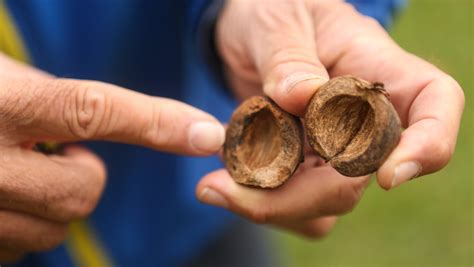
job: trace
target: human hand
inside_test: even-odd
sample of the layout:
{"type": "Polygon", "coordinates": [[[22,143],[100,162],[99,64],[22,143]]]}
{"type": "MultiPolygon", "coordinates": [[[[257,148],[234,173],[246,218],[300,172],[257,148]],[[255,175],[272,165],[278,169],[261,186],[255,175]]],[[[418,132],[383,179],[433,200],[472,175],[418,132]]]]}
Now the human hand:
{"type": "MultiPolygon", "coordinates": [[[[302,116],[309,100],[316,90],[331,77],[349,74],[371,81],[384,82],[405,129],[397,147],[377,172],[377,181],[381,187],[388,190],[419,175],[424,175],[437,171],[447,164],[453,152],[464,104],[463,92],[455,80],[427,62],[401,49],[375,20],[361,15],[342,0],[267,1],[229,0],[217,24],[217,44],[220,54],[227,66],[227,77],[237,95],[242,98],[257,94],[265,93],[284,109],[296,115],[302,116]]],[[[203,202],[225,207],[254,221],[268,223],[293,229],[310,236],[318,236],[327,232],[334,220],[334,216],[351,210],[359,199],[368,178],[344,178],[328,166],[305,162],[299,171],[282,187],[272,191],[249,188],[234,183],[226,171],[220,170],[204,177],[197,188],[197,195],[203,202]]]]}
{"type": "Polygon", "coordinates": [[[66,146],[64,153],[60,155],[47,155],[33,151],[32,145],[41,141],[69,142],[83,140],[107,140],[141,145],[168,152],[193,155],[208,155],[215,152],[221,147],[224,140],[224,128],[210,115],[180,102],[163,98],[147,96],[112,85],[98,82],[63,79],[56,79],[42,72],[16,62],[0,54],[0,240],[0,263],[15,261],[27,252],[48,250],[60,244],[65,237],[68,222],[86,217],[93,211],[100,197],[105,183],[106,173],[105,166],[99,158],[86,148],[76,145],[66,146]]]}

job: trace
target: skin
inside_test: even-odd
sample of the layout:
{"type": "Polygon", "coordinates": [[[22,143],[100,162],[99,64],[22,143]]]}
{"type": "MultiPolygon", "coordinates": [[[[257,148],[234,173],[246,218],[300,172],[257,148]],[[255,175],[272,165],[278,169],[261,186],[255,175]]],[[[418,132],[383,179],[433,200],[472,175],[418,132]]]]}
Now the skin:
{"type": "MultiPolygon", "coordinates": [[[[101,195],[106,179],[106,170],[101,160],[88,149],[78,146],[68,146],[63,155],[43,155],[30,149],[35,142],[51,140],[70,142],[82,140],[105,140],[146,146],[157,150],[190,155],[209,155],[218,151],[223,142],[224,129],[212,116],[180,102],[164,98],[148,96],[112,85],[94,81],[59,79],[0,55],[0,200],[0,263],[18,260],[27,252],[48,250],[58,245],[64,240],[68,223],[88,216],[94,209],[101,195]],[[192,130],[198,121],[214,123],[214,131],[192,130]],[[198,150],[197,144],[207,144],[198,150]],[[210,142],[191,142],[205,139],[210,142]]],[[[339,1],[314,0],[310,1],[283,0],[274,1],[229,0],[218,21],[217,36],[219,51],[227,67],[228,78],[236,95],[241,98],[264,92],[287,111],[301,116],[311,95],[331,76],[350,74],[372,81],[384,81],[406,129],[399,145],[377,174],[378,183],[385,189],[391,188],[394,169],[399,163],[414,160],[422,166],[422,175],[437,171],[447,163],[453,152],[464,102],[463,94],[458,84],[449,76],[428,63],[404,51],[396,45],[376,22],[357,13],[349,6],[339,1]],[[304,81],[295,82],[291,80],[298,77],[304,81]]],[[[224,169],[207,174],[196,187],[196,194],[202,202],[226,208],[257,223],[270,224],[315,238],[323,236],[329,232],[337,216],[353,210],[369,181],[369,177],[347,178],[340,175],[307,149],[306,159],[292,179],[276,190],[260,190],[236,184],[224,169]]]]}
{"type": "MultiPolygon", "coordinates": [[[[335,0],[291,0],[269,1],[229,0],[217,23],[217,43],[220,54],[227,66],[227,77],[236,95],[243,99],[253,94],[265,93],[285,110],[301,117],[310,98],[319,87],[331,77],[350,74],[370,81],[380,81],[385,84],[405,130],[398,145],[377,173],[377,182],[386,191],[417,175],[425,175],[439,170],[447,164],[453,153],[464,104],[464,95],[458,83],[448,75],[429,63],[405,51],[396,44],[376,21],[360,14],[348,4],[335,0]],[[405,177],[394,179],[398,166],[410,161],[417,171],[405,177]]],[[[226,208],[252,221],[292,230],[311,238],[318,238],[328,233],[339,215],[349,212],[355,207],[369,181],[369,177],[349,178],[340,175],[308,151],[306,159],[296,174],[286,183],[275,190],[260,190],[236,184],[224,169],[207,174],[197,186],[196,194],[200,200],[206,203],[226,208]]]]}
{"type": "Polygon", "coordinates": [[[19,260],[26,252],[35,252],[48,250],[57,246],[65,239],[68,225],[72,221],[86,217],[94,210],[102,192],[106,181],[106,169],[100,158],[86,148],[75,145],[67,146],[63,155],[45,155],[31,150],[32,144],[41,141],[53,140],[64,142],[71,142],[83,140],[105,140],[146,146],[157,150],[190,155],[209,155],[218,151],[223,142],[224,128],[215,118],[204,112],[174,100],[149,96],[112,85],[94,81],[83,81],[68,79],[57,79],[45,73],[14,61],[0,54],[0,235],[0,264],[19,260]],[[192,136],[192,126],[200,122],[215,123],[217,135],[222,135],[220,140],[208,143],[203,151],[192,144],[192,137],[202,142],[202,136],[192,136]]]}

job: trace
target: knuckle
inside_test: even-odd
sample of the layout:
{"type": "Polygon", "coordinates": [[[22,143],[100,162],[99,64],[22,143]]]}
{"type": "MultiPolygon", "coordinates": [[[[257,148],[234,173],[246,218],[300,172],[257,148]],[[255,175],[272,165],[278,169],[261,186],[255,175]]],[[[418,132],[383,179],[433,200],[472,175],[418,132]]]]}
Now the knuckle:
{"type": "Polygon", "coordinates": [[[318,229],[312,229],[305,233],[305,237],[309,238],[310,239],[315,240],[320,239],[326,236],[330,233],[330,230],[322,229],[324,230],[318,229]]]}
{"type": "Polygon", "coordinates": [[[307,238],[315,240],[320,239],[326,236],[331,232],[332,228],[332,227],[311,226],[310,226],[305,230],[304,235],[307,238]]]}
{"type": "Polygon", "coordinates": [[[62,90],[65,94],[64,98],[66,99],[62,112],[63,119],[66,125],[74,136],[83,139],[88,139],[99,136],[101,128],[107,125],[107,117],[109,114],[108,110],[111,104],[105,93],[102,92],[94,88],[96,84],[101,82],[76,82],[65,80],[59,81],[62,87],[69,87],[69,90],[62,90]]]}
{"type": "Polygon", "coordinates": [[[357,25],[356,29],[352,33],[350,39],[348,39],[343,48],[343,51],[350,51],[353,53],[361,53],[369,51],[388,57],[392,55],[394,48],[393,43],[390,38],[380,38],[387,33],[377,20],[371,17],[367,16],[359,16],[353,23],[357,25]],[[384,54],[379,52],[384,51],[384,54]]]}
{"type": "Polygon", "coordinates": [[[58,246],[65,240],[67,233],[67,229],[66,225],[59,225],[61,226],[56,226],[45,233],[43,233],[39,236],[37,241],[34,243],[34,247],[31,248],[32,251],[44,251],[53,249],[58,246]]]}
{"type": "Polygon", "coordinates": [[[53,209],[58,215],[60,221],[64,222],[68,222],[72,220],[85,218],[93,212],[99,201],[105,185],[106,178],[105,173],[98,176],[94,176],[94,178],[82,179],[83,183],[77,185],[73,187],[68,191],[61,193],[51,200],[52,203],[57,203],[55,209],[53,209]]]}
{"type": "Polygon", "coordinates": [[[104,180],[101,181],[97,181],[101,183],[101,184],[96,186],[92,186],[92,190],[93,191],[85,193],[88,195],[86,197],[77,199],[75,204],[76,218],[84,218],[91,214],[96,207],[98,203],[102,193],[104,185],[104,180]]]}
{"type": "Polygon", "coordinates": [[[173,136],[176,132],[175,129],[177,128],[176,121],[170,120],[164,115],[164,107],[162,105],[158,105],[154,103],[151,103],[151,115],[152,117],[149,123],[143,123],[144,127],[141,132],[142,132],[141,137],[148,143],[153,144],[159,146],[167,146],[171,143],[173,136]]]}
{"type": "MultiPolygon", "coordinates": [[[[355,52],[363,51],[367,51],[369,50],[376,51],[378,50],[374,44],[374,36],[366,31],[364,31],[359,30],[359,31],[354,33],[350,40],[349,39],[345,45],[345,51],[357,51],[355,52]]],[[[386,53],[388,54],[384,56],[387,56],[391,53],[386,53]]],[[[369,19],[371,18],[366,18],[369,19]]]]}
{"type": "Polygon", "coordinates": [[[251,209],[248,213],[248,217],[253,223],[260,224],[267,224],[271,222],[272,220],[272,216],[268,209],[267,209],[260,207],[261,208],[257,208],[251,209]]]}
{"type": "Polygon", "coordinates": [[[324,0],[315,1],[313,0],[307,0],[307,1],[306,5],[310,7],[314,15],[312,16],[317,17],[320,11],[325,13],[332,12],[338,12],[339,16],[337,17],[341,17],[341,15],[347,15],[349,11],[350,12],[352,13],[357,12],[357,11],[353,5],[349,3],[344,1],[324,0]]]}
{"type": "MultiPolygon", "coordinates": [[[[345,2],[337,2],[338,6],[341,11],[348,12],[357,12],[357,10],[354,6],[354,5],[344,1],[345,2]]],[[[332,2],[330,1],[325,1],[328,2],[332,2]]]]}
{"type": "Polygon", "coordinates": [[[60,205],[59,210],[61,210],[61,221],[67,222],[72,220],[85,218],[90,215],[96,206],[97,200],[93,197],[79,197],[75,198],[69,198],[67,201],[63,202],[65,204],[60,205]]]}
{"type": "Polygon", "coordinates": [[[34,100],[41,97],[41,90],[33,83],[10,79],[8,82],[2,82],[0,92],[0,119],[4,122],[23,125],[30,124],[35,116],[35,110],[40,107],[35,107],[34,100]]]}
{"type": "Polygon", "coordinates": [[[450,86],[448,87],[454,89],[454,93],[459,100],[460,100],[462,107],[464,107],[465,101],[465,94],[462,88],[458,82],[451,76],[447,75],[446,80],[446,81],[450,86]]]}
{"type": "MultiPolygon", "coordinates": [[[[431,137],[431,133],[427,132],[421,132],[420,130],[419,135],[420,145],[417,151],[418,155],[423,159],[423,155],[430,155],[430,157],[426,158],[423,168],[424,168],[424,172],[429,173],[436,171],[442,168],[448,164],[454,153],[455,146],[453,142],[448,141],[438,142],[436,141],[434,142],[431,137]]],[[[438,119],[433,118],[428,120],[433,128],[437,129],[438,133],[442,136],[449,136],[448,132],[446,127],[442,126],[442,124],[438,119]]]]}
{"type": "Polygon", "coordinates": [[[337,5],[338,5],[337,10],[341,16],[345,16],[347,17],[348,15],[352,16],[356,15],[355,20],[351,21],[354,23],[360,23],[361,29],[372,29],[376,28],[379,29],[383,29],[383,28],[377,19],[373,18],[373,17],[361,14],[353,4],[346,2],[338,2],[337,5]]]}
{"type": "Polygon", "coordinates": [[[378,21],[374,18],[370,16],[361,16],[362,23],[364,23],[367,27],[372,28],[380,28],[382,27],[378,21]]]}
{"type": "Polygon", "coordinates": [[[343,183],[337,187],[334,205],[334,209],[331,213],[338,215],[347,214],[354,210],[361,197],[362,191],[359,187],[353,185],[348,183],[343,183]]]}
{"type": "Polygon", "coordinates": [[[449,144],[450,143],[444,142],[438,142],[433,146],[434,154],[432,154],[436,156],[435,165],[439,168],[441,168],[447,165],[453,155],[454,151],[454,147],[449,144]]]}

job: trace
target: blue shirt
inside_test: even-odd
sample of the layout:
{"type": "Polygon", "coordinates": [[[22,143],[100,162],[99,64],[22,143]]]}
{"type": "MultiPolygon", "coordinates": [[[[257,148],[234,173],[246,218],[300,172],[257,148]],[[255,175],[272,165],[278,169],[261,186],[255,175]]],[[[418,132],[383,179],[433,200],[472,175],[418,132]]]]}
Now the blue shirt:
{"type": "MultiPolygon", "coordinates": [[[[193,34],[202,13],[210,1],[200,0],[147,1],[143,0],[67,0],[12,0],[6,2],[33,65],[61,77],[100,80],[149,94],[178,99],[209,112],[225,122],[230,116],[234,103],[211,77],[198,55],[193,34]]],[[[89,219],[72,227],[70,236],[64,245],[50,252],[31,254],[18,266],[62,266],[86,265],[92,261],[86,257],[104,257],[111,263],[121,266],[172,266],[182,263],[196,255],[219,234],[224,225],[232,219],[232,215],[222,210],[199,204],[194,196],[195,185],[202,175],[222,166],[217,158],[193,158],[177,156],[129,145],[106,143],[92,143],[91,147],[104,159],[108,167],[109,178],[104,194],[97,208],[89,219]],[[102,255],[91,255],[88,250],[93,250],[102,255]]],[[[377,18],[382,24],[387,25],[396,6],[396,0],[352,0],[362,12],[377,18]]]]}

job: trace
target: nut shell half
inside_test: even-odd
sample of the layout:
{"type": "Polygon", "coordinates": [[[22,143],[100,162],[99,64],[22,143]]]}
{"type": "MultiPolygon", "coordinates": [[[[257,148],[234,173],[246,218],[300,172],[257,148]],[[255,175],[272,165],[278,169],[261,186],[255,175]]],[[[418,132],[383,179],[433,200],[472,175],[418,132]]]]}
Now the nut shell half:
{"type": "Polygon", "coordinates": [[[401,128],[400,119],[388,98],[388,94],[381,83],[372,84],[364,80],[350,76],[341,76],[330,80],[319,89],[312,98],[305,113],[304,123],[310,146],[323,158],[331,164],[337,171],[346,176],[360,176],[370,174],[378,169],[398,143],[400,138],[401,128]]]}
{"type": "Polygon", "coordinates": [[[261,96],[255,96],[245,101],[234,111],[226,133],[226,140],[224,146],[224,159],[226,167],[235,181],[242,184],[267,188],[274,188],[285,182],[295,171],[303,158],[303,143],[304,137],[301,123],[298,118],[284,111],[268,98],[261,96]]]}

